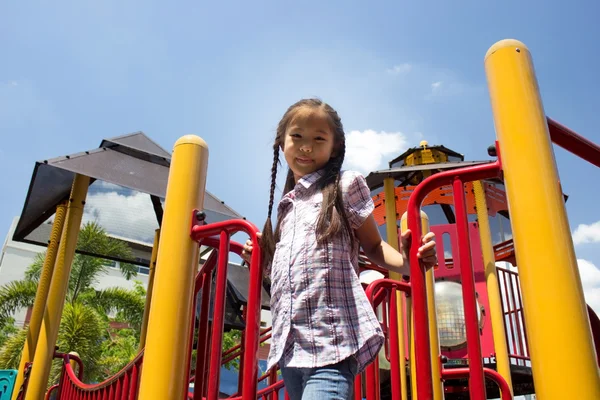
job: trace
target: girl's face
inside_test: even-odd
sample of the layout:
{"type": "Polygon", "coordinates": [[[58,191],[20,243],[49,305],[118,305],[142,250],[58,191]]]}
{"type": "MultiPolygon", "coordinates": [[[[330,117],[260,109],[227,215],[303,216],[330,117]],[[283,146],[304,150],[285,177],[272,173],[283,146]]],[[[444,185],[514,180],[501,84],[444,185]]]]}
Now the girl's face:
{"type": "Polygon", "coordinates": [[[316,171],[324,167],[332,156],[333,154],[335,138],[328,116],[323,110],[304,107],[298,110],[290,122],[285,132],[283,140],[283,152],[287,163],[294,175],[296,184],[301,177],[316,171]]]}

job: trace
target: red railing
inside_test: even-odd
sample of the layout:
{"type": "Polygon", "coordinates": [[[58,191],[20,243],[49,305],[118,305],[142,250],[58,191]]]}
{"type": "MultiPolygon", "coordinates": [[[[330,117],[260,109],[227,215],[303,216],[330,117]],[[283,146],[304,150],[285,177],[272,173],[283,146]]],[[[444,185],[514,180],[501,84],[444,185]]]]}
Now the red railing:
{"type": "Polygon", "coordinates": [[[242,231],[249,235],[254,245],[249,267],[248,296],[245,312],[245,329],[241,345],[240,364],[240,399],[247,400],[273,394],[283,385],[283,381],[278,381],[257,393],[258,377],[258,352],[260,329],[261,295],[263,272],[261,266],[262,257],[257,238],[258,228],[246,220],[233,220],[204,225],[202,221],[194,220],[196,224],[191,229],[191,238],[203,245],[217,248],[218,252],[212,254],[199,273],[197,279],[196,293],[202,289],[199,321],[197,357],[194,393],[193,399],[217,400],[219,394],[220,370],[223,361],[221,349],[224,320],[227,266],[230,251],[240,255],[243,245],[229,241],[232,234],[242,231]],[[212,321],[209,325],[209,307],[213,270],[216,274],[212,321]]]}
{"type": "Polygon", "coordinates": [[[137,396],[139,374],[143,358],[143,353],[141,353],[122,369],[120,372],[101,383],[95,384],[86,384],[81,381],[83,374],[83,365],[80,359],[73,355],[61,353],[56,353],[55,357],[63,359],[63,367],[59,385],[50,389],[45,397],[49,399],[52,392],[58,389],[58,399],[63,400],[135,400],[137,396]],[[70,364],[71,359],[75,361],[79,364],[77,376],[70,364]]]}
{"type": "MultiPolygon", "coordinates": [[[[367,286],[366,295],[375,311],[381,304],[383,317],[383,329],[386,334],[386,355],[390,363],[391,389],[391,399],[397,399],[401,398],[401,393],[400,378],[401,368],[405,368],[405,360],[400,360],[399,353],[399,346],[406,346],[406,343],[399,343],[399,329],[403,329],[398,318],[398,306],[399,292],[403,292],[409,296],[411,292],[411,287],[408,283],[386,279],[381,279],[373,282],[367,286]]],[[[378,358],[366,368],[366,400],[378,400],[380,397],[379,365],[378,358]]],[[[355,399],[358,400],[362,399],[362,387],[360,375],[355,382],[355,399]]]]}
{"type": "MultiPolygon", "coordinates": [[[[455,207],[458,242],[457,256],[461,266],[461,277],[466,325],[468,359],[469,363],[468,373],[470,398],[474,400],[486,398],[486,392],[478,322],[475,286],[470,243],[464,186],[465,182],[497,177],[501,174],[500,157],[497,162],[441,172],[424,179],[415,189],[408,203],[408,227],[412,232],[412,238],[422,238],[420,206],[428,193],[440,186],[452,184],[455,207]]],[[[429,399],[433,397],[432,368],[430,354],[429,332],[425,278],[425,271],[416,255],[421,241],[416,240],[411,243],[410,254],[411,281],[414,322],[415,348],[416,387],[419,398],[429,399]]]]}
{"type": "Polygon", "coordinates": [[[579,157],[600,168],[600,146],[579,135],[570,129],[548,117],[547,119],[549,132],[552,142],[579,157]]]}
{"type": "Polygon", "coordinates": [[[511,363],[524,366],[530,366],[530,357],[524,320],[523,307],[521,296],[520,284],[518,272],[503,268],[497,266],[497,270],[505,327],[506,337],[511,363]]]}
{"type": "MultiPolygon", "coordinates": [[[[192,238],[202,244],[216,249],[202,267],[195,280],[195,295],[203,288],[200,308],[199,331],[195,379],[195,393],[188,393],[187,397],[193,399],[217,399],[219,392],[219,373],[222,364],[240,355],[240,389],[243,396],[231,398],[246,399],[259,397],[277,400],[277,391],[283,387],[283,381],[277,381],[276,369],[258,378],[258,367],[257,352],[259,343],[260,301],[262,274],[260,267],[261,255],[256,236],[257,229],[250,223],[241,219],[208,225],[197,225],[192,228],[192,238]],[[225,360],[221,350],[224,318],[227,268],[229,251],[241,255],[242,245],[230,240],[230,236],[237,231],[244,231],[256,242],[250,265],[250,278],[248,284],[248,302],[246,306],[245,317],[246,327],[241,344],[225,354],[225,360]],[[216,280],[213,313],[213,321],[209,324],[209,307],[211,296],[212,272],[217,274],[216,280]],[[269,386],[257,392],[257,383],[265,379],[269,379],[269,386]],[[213,237],[218,232],[219,238],[213,237]]],[[[81,400],[85,399],[110,400],[134,400],[137,396],[138,380],[143,358],[142,352],[116,375],[99,384],[89,385],[81,381],[83,366],[78,357],[57,352],[56,356],[63,359],[63,370],[59,384],[52,387],[47,393],[46,398],[57,392],[60,400],[81,400]],[[79,376],[76,376],[68,361],[73,360],[79,363],[79,376]]],[[[261,334],[261,342],[269,339],[268,330],[263,330],[261,334]]],[[[195,316],[196,307],[194,299],[193,314],[195,316]]],[[[191,359],[191,340],[189,356],[191,359]]]]}

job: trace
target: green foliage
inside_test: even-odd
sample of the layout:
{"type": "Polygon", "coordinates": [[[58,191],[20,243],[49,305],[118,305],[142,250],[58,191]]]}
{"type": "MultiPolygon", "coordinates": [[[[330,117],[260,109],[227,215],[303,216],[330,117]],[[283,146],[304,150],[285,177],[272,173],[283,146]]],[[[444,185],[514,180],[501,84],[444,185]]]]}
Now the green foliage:
{"type": "Polygon", "coordinates": [[[17,369],[19,365],[20,359],[21,354],[24,346],[27,334],[27,328],[24,329],[20,329],[12,336],[7,339],[4,344],[0,352],[0,369],[17,369]]]}
{"type": "MultiPolygon", "coordinates": [[[[103,352],[107,350],[105,343],[111,341],[109,322],[115,320],[129,323],[133,337],[127,340],[136,342],[129,347],[136,349],[142,322],[145,300],[145,288],[137,281],[133,290],[123,288],[93,289],[99,277],[108,272],[107,260],[77,253],[73,260],[68,288],[67,301],[64,307],[57,342],[60,352],[68,353],[74,351],[78,353],[84,364],[85,380],[91,382],[97,382],[109,376],[113,369],[106,367],[107,359],[103,352]]],[[[17,368],[28,329],[16,329],[12,316],[16,311],[33,305],[46,253],[39,253],[25,272],[25,278],[20,281],[14,281],[0,287],[0,344],[0,368],[17,368]]],[[[110,238],[99,224],[91,221],[83,226],[78,237],[78,250],[93,254],[102,254],[112,258],[133,259],[132,252],[125,242],[110,238]]],[[[120,269],[126,279],[130,279],[137,275],[137,266],[120,262],[120,269]]],[[[56,362],[52,369],[50,383],[56,383],[60,370],[60,363],[56,362]]],[[[113,364],[119,364],[120,353],[111,355],[113,364]]],[[[126,362],[130,359],[128,355],[122,359],[126,362]]]]}
{"type": "MultiPolygon", "coordinates": [[[[241,336],[241,331],[237,330],[231,330],[223,334],[223,340],[222,347],[224,352],[240,344],[241,336]]],[[[235,369],[239,369],[239,365],[240,359],[238,357],[233,360],[229,362],[224,365],[228,370],[235,369]]]]}
{"type": "Polygon", "coordinates": [[[132,329],[121,329],[117,330],[113,330],[107,340],[104,340],[101,345],[101,356],[98,363],[102,374],[105,379],[116,374],[137,356],[139,341],[135,331],[132,329]]]}
{"type": "Polygon", "coordinates": [[[15,326],[15,322],[13,317],[9,317],[6,322],[5,325],[0,328],[0,349],[4,345],[8,338],[12,336],[18,332],[20,330],[15,326]]]}

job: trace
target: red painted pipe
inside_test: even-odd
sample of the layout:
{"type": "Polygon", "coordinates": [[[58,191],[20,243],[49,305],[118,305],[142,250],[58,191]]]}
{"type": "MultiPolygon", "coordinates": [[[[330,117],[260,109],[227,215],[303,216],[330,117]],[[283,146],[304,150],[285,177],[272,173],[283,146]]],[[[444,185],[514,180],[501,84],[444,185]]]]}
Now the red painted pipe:
{"type": "MultiPolygon", "coordinates": [[[[501,394],[501,400],[512,400],[512,397],[509,385],[499,373],[493,370],[487,368],[483,368],[483,374],[493,381],[499,386],[501,394]]],[[[448,369],[442,370],[442,379],[455,379],[466,378],[469,376],[470,368],[458,368],[456,369],[448,369]]]]}
{"type": "Polygon", "coordinates": [[[418,248],[420,247],[422,234],[420,212],[420,207],[426,195],[437,188],[451,183],[459,175],[465,182],[500,176],[501,170],[500,159],[496,162],[440,172],[425,179],[415,188],[408,201],[407,208],[407,217],[408,227],[412,233],[410,256],[410,274],[413,302],[414,325],[415,343],[415,366],[417,393],[419,398],[428,399],[433,398],[432,375],[432,367],[431,363],[426,289],[425,282],[425,270],[422,266],[417,256],[418,248]]]}
{"type": "Polygon", "coordinates": [[[486,400],[486,392],[478,324],[475,282],[471,254],[471,250],[464,184],[459,178],[455,178],[453,184],[453,194],[455,207],[456,223],[456,229],[458,240],[458,258],[460,261],[460,269],[466,330],[468,356],[470,369],[469,386],[470,398],[474,400],[482,399],[486,400]]]}
{"type": "Polygon", "coordinates": [[[215,299],[213,305],[213,316],[211,346],[209,368],[209,375],[207,400],[217,400],[219,396],[220,370],[221,365],[222,347],[224,320],[225,300],[227,279],[227,274],[229,255],[229,233],[224,229],[220,234],[217,275],[216,278],[215,299]]]}
{"type": "Polygon", "coordinates": [[[547,117],[549,132],[552,141],[557,145],[598,167],[600,167],[600,146],[581,136],[565,126],[547,117]]]}
{"type": "Polygon", "coordinates": [[[209,339],[208,341],[208,319],[211,291],[211,278],[217,259],[217,253],[213,252],[203,266],[196,280],[194,295],[196,295],[202,288],[202,295],[199,314],[197,355],[196,359],[194,391],[194,400],[202,400],[206,387],[206,379],[205,381],[209,339]]]}

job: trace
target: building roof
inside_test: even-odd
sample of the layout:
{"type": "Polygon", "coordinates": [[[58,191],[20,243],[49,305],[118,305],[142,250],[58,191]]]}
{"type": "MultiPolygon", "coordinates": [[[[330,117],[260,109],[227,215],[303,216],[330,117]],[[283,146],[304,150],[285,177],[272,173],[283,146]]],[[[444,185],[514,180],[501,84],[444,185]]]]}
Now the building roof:
{"type": "Polygon", "coordinates": [[[454,169],[489,163],[493,161],[458,161],[432,164],[426,164],[410,166],[401,166],[372,172],[365,178],[370,189],[373,190],[383,186],[384,179],[390,177],[394,178],[394,180],[402,182],[410,178],[411,174],[422,171],[430,171],[439,172],[443,170],[454,169]]]}
{"type": "MultiPolygon", "coordinates": [[[[21,215],[12,239],[45,246],[49,237],[40,237],[32,234],[35,229],[52,217],[58,204],[68,198],[75,173],[92,177],[91,182],[101,181],[145,194],[149,196],[149,203],[159,226],[162,219],[163,208],[162,204],[165,196],[171,158],[170,153],[163,149],[142,132],[137,132],[126,135],[102,140],[98,148],[73,154],[36,162],[21,215]]],[[[207,190],[205,195],[204,204],[207,222],[214,222],[243,217],[207,190]]]]}

